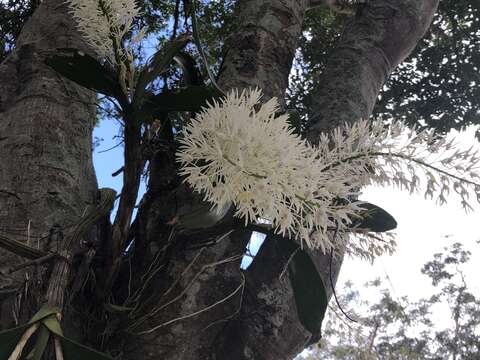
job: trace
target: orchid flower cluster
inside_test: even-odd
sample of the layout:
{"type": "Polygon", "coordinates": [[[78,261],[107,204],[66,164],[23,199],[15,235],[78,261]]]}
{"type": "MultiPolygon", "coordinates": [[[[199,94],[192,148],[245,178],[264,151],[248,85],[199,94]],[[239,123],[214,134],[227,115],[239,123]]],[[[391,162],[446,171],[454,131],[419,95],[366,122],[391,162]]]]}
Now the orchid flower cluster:
{"type": "Polygon", "coordinates": [[[141,13],[134,0],[66,0],[73,18],[77,22],[77,26],[87,44],[91,46],[98,56],[103,59],[111,65],[119,69],[120,78],[119,80],[125,94],[128,94],[128,89],[134,89],[134,65],[132,49],[133,45],[140,42],[144,35],[143,29],[133,38],[129,44],[126,44],[125,37],[132,27],[134,18],[141,13]]]}
{"type": "Polygon", "coordinates": [[[351,125],[340,126],[330,133],[321,135],[318,145],[312,145],[293,132],[287,121],[288,115],[275,116],[280,108],[275,97],[260,106],[261,94],[260,90],[232,91],[220,102],[215,101],[205,108],[183,130],[177,155],[185,181],[211,203],[214,209],[221,209],[233,202],[237,215],[248,223],[263,219],[269,220],[277,233],[305,243],[309,248],[320,249],[325,252],[344,244],[349,251],[367,258],[392,250],[393,242],[368,241],[368,236],[352,242],[347,239],[363,215],[360,201],[355,201],[362,186],[370,184],[394,184],[413,192],[424,186],[426,196],[436,196],[440,203],[444,203],[451,188],[458,194],[463,205],[468,208],[469,187],[479,196],[480,186],[475,181],[479,156],[472,150],[460,151],[455,149],[454,143],[436,135],[433,131],[410,129],[401,122],[393,122],[387,127],[383,121],[359,121],[351,125]],[[422,184],[420,172],[426,174],[427,181],[422,184]]]}

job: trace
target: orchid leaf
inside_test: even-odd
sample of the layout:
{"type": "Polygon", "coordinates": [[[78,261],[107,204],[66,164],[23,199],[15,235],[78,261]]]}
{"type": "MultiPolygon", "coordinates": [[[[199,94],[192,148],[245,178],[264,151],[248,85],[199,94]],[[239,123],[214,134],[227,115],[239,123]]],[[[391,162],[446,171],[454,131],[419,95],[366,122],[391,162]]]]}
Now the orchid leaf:
{"type": "Polygon", "coordinates": [[[105,95],[117,98],[122,97],[122,91],[114,71],[91,56],[79,50],[70,48],[61,48],[56,51],[55,55],[48,57],[45,61],[46,64],[65,77],[73,81],[82,86],[105,95]]]}

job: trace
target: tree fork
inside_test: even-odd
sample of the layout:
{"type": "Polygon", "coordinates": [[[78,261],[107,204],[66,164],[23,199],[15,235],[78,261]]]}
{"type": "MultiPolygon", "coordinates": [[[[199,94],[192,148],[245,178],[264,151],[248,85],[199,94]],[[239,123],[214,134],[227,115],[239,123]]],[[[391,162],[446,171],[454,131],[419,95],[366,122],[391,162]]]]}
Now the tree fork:
{"type": "MultiPolygon", "coordinates": [[[[140,326],[133,327],[129,335],[116,329],[120,344],[127,343],[124,359],[219,359],[232,355],[234,359],[286,359],[294,355],[313,337],[299,322],[288,276],[283,270],[291,255],[279,251],[274,237],[268,238],[250,268],[245,273],[238,268],[250,236],[250,230],[222,231],[217,234],[177,234],[168,223],[178,207],[198,200],[185,185],[177,187],[176,165],[172,154],[160,154],[152,163],[149,186],[135,223],[135,244],[141,245],[142,251],[135,251],[132,262],[139,271],[130,283],[128,271],[121,272],[116,284],[121,286],[115,296],[119,301],[138,294],[145,302],[131,313],[138,317],[127,319],[127,323],[140,319],[140,326]],[[234,353],[231,347],[238,339],[242,345],[234,353]],[[124,294],[131,287],[136,292],[124,294]]],[[[7,226],[0,230],[6,232],[21,229],[27,236],[16,235],[16,240],[43,245],[46,241],[43,237],[55,223],[64,227],[78,222],[87,204],[93,203],[96,184],[91,159],[91,140],[93,95],[55,74],[43,64],[44,54],[58,47],[84,48],[66,15],[65,7],[56,0],[45,0],[26,25],[17,43],[17,49],[0,66],[0,162],[0,209],[8,209],[0,217],[7,226]],[[49,119],[44,124],[39,114],[49,119]]],[[[316,113],[307,137],[314,143],[321,131],[327,131],[341,122],[369,116],[378,93],[388,74],[411,51],[430,23],[439,0],[378,0],[370,2],[350,23],[323,76],[323,86],[316,95],[314,105],[316,113]]],[[[257,86],[264,89],[265,99],[274,96],[283,98],[304,14],[310,2],[289,0],[240,0],[235,11],[240,25],[227,46],[219,83],[224,90],[257,86]]],[[[319,252],[315,257],[318,269],[328,286],[328,260],[319,252]]],[[[2,307],[2,326],[12,325],[7,301],[2,307]]],[[[13,264],[17,259],[8,254],[0,253],[2,263],[13,264]]],[[[21,321],[28,320],[28,311],[24,311],[21,321]]],[[[341,264],[337,261],[335,269],[337,275],[341,264]]],[[[16,279],[22,282],[23,271],[16,279]]],[[[130,223],[124,219],[122,229],[130,223]]],[[[125,228],[120,238],[126,238],[125,228]]]]}
{"type": "MultiPolygon", "coordinates": [[[[321,131],[327,131],[345,120],[352,121],[369,116],[377,95],[387,76],[393,69],[413,48],[430,24],[437,2],[433,1],[421,2],[405,1],[400,4],[390,1],[378,1],[363,8],[362,12],[352,19],[324,75],[324,86],[316,98],[319,102],[315,105],[318,113],[325,114],[330,121],[320,131],[318,115],[308,135],[314,143],[321,131]],[[388,53],[389,59],[382,64],[370,53],[378,54],[388,53]],[[346,92],[345,85],[352,88],[346,92]]],[[[227,53],[221,73],[220,85],[226,88],[259,86],[265,89],[266,97],[281,96],[285,88],[296,42],[296,36],[278,36],[286,29],[303,15],[304,9],[298,13],[298,3],[282,2],[278,9],[270,2],[261,2],[261,14],[265,14],[263,19],[258,19],[249,10],[253,9],[246,0],[237,5],[242,9],[237,16],[243,21],[227,49],[227,53]],[[272,28],[271,24],[282,24],[280,29],[272,28]]],[[[257,356],[268,358],[269,354],[283,354],[285,359],[302,349],[311,335],[306,332],[298,332],[296,340],[283,348],[280,337],[261,335],[249,336],[256,326],[264,329],[264,333],[269,333],[268,329],[282,329],[283,326],[301,328],[292,301],[292,295],[289,283],[280,283],[278,276],[273,276],[256,289],[248,279],[248,274],[253,278],[261,275],[265,270],[259,262],[268,257],[268,250],[256,259],[251,271],[247,272],[247,293],[269,293],[276,298],[275,305],[262,317],[265,321],[251,324],[247,321],[230,320],[217,347],[217,355],[228,354],[230,339],[249,339],[242,345],[245,351],[238,351],[238,359],[243,358],[249,351],[257,356]],[[253,269],[258,269],[258,274],[254,274],[253,269]]],[[[318,270],[329,284],[329,258],[319,252],[315,257],[318,270]]],[[[262,308],[262,300],[243,303],[239,318],[245,318],[262,308]]],[[[335,261],[333,279],[338,275],[342,257],[335,261]]],[[[275,258],[275,247],[268,246],[268,238],[265,246],[275,258]]],[[[331,288],[327,285],[327,293],[331,296],[331,288]]]]}

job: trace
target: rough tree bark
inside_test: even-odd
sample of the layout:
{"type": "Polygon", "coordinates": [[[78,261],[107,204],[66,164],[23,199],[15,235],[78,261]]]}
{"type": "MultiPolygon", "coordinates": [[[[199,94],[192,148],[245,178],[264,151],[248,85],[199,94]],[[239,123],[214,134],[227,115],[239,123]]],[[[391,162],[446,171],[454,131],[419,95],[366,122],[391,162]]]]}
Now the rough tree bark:
{"type": "MultiPolygon", "coordinates": [[[[119,274],[110,301],[133,309],[127,315],[106,313],[100,308],[95,313],[108,318],[109,349],[123,354],[123,359],[289,359],[320,335],[308,332],[299,321],[288,273],[282,274],[290,254],[279,247],[280,237],[268,237],[249,270],[240,270],[240,262],[250,236],[229,214],[216,226],[205,231],[178,232],[169,225],[178,209],[198,200],[185,186],[180,185],[173,156],[170,152],[159,151],[151,161],[149,185],[130,235],[135,241],[135,248],[119,274]]],[[[14,52],[0,65],[0,233],[43,247],[47,246],[49,231],[77,222],[87,204],[94,202],[96,183],[91,158],[91,135],[93,116],[93,95],[59,76],[43,65],[44,55],[58,47],[84,48],[60,0],[45,0],[24,28],[14,52]]],[[[313,103],[315,118],[308,134],[309,141],[315,142],[321,131],[326,131],[339,123],[368,117],[386,77],[410,52],[429,26],[439,0],[372,0],[350,20],[322,76],[323,84],[313,103]]],[[[258,86],[264,90],[265,99],[275,96],[283,98],[304,14],[312,3],[305,0],[239,0],[236,8],[237,30],[226,46],[219,82],[225,89],[258,86]]],[[[0,323],[5,329],[16,320],[25,321],[45,299],[32,302],[24,296],[26,290],[42,291],[49,280],[41,282],[49,272],[16,272],[14,277],[0,277],[2,308],[0,323]]],[[[313,253],[317,267],[327,285],[329,258],[321,253],[313,253]]],[[[0,263],[7,268],[20,260],[1,249],[0,263]]],[[[341,265],[340,257],[333,266],[335,280],[341,265]]],[[[89,334],[76,334],[83,341],[89,341],[89,334]]]]}
{"type": "MultiPolygon", "coordinates": [[[[58,245],[55,241],[61,241],[62,233],[78,220],[87,206],[95,201],[97,185],[92,159],[92,133],[95,117],[95,98],[93,93],[63,78],[44,64],[45,56],[54,53],[56,48],[73,47],[87,51],[67,14],[62,1],[48,0],[41,5],[24,27],[16,43],[16,48],[0,66],[0,233],[40,249],[55,249],[58,245]]],[[[40,267],[38,272],[30,269],[16,272],[4,279],[0,286],[6,295],[1,295],[1,322],[3,327],[11,326],[16,321],[26,321],[45,300],[47,282],[36,281],[49,275],[40,267]]],[[[1,249],[0,254],[0,266],[5,270],[23,260],[1,249]]],[[[95,241],[93,233],[89,240],[95,241]]]]}

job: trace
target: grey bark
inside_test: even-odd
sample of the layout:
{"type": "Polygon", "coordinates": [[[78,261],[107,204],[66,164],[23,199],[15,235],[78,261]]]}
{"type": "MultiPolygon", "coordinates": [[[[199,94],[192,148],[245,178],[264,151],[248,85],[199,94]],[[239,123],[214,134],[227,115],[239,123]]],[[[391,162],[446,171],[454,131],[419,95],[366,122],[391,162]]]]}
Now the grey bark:
{"type": "MultiPolygon", "coordinates": [[[[95,95],[65,79],[44,64],[45,57],[59,47],[73,47],[86,50],[77,33],[62,1],[48,0],[41,5],[24,27],[16,43],[16,48],[0,66],[0,233],[38,248],[46,249],[52,227],[62,232],[78,220],[87,206],[95,201],[97,185],[92,160],[92,132],[95,116],[95,95]]],[[[12,291],[17,290],[18,302],[12,310],[10,301],[2,301],[1,320],[3,326],[11,325],[16,320],[25,321],[47,299],[27,294],[43,294],[45,283],[37,280],[45,279],[45,273],[37,274],[28,269],[13,274],[6,279],[5,286],[12,291]]],[[[3,268],[7,268],[24,260],[0,249],[0,263],[3,268]]],[[[54,240],[49,246],[57,246],[54,240]]]]}
{"type": "MultiPolygon", "coordinates": [[[[142,202],[130,236],[136,241],[132,257],[120,270],[112,300],[134,308],[127,318],[116,318],[111,324],[111,345],[123,353],[123,359],[289,359],[320,334],[310,334],[299,321],[288,275],[284,271],[289,255],[278,248],[278,237],[268,237],[248,271],[239,270],[240,260],[251,235],[229,215],[213,228],[195,232],[175,232],[169,224],[175,217],[178,208],[198,202],[198,197],[180,183],[172,153],[159,151],[151,161],[149,189],[142,202]]],[[[96,185],[91,159],[92,94],[70,83],[43,65],[45,53],[57,47],[83,47],[71,27],[72,23],[57,0],[45,0],[23,31],[16,50],[0,67],[0,207],[1,230],[23,241],[30,221],[30,239],[46,235],[54,224],[64,227],[78,220],[86,204],[93,202],[96,185]]],[[[314,143],[321,131],[327,131],[341,122],[369,117],[379,91],[389,73],[414,47],[430,23],[439,0],[372,0],[349,24],[323,75],[323,85],[314,101],[315,118],[307,136],[314,143]]],[[[237,30],[226,46],[224,63],[218,83],[225,89],[257,86],[263,89],[266,99],[275,96],[283,98],[304,14],[310,2],[290,0],[240,0],[236,8],[237,30]]],[[[329,257],[317,252],[313,257],[325,283],[329,284],[329,257]]],[[[2,308],[2,325],[7,327],[11,304],[7,301],[2,308]]],[[[19,260],[1,250],[0,261],[7,265],[19,260]]],[[[334,282],[341,265],[339,260],[334,265],[334,282]]],[[[23,274],[13,281],[23,284],[23,274]]]]}

